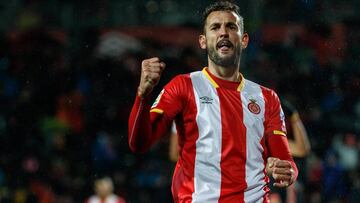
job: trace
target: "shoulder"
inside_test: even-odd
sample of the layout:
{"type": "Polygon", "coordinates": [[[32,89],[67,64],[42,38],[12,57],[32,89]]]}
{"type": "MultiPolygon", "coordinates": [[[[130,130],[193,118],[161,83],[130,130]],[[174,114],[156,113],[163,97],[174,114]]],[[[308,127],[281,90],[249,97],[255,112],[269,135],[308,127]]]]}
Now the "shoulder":
{"type": "Polygon", "coordinates": [[[190,74],[181,74],[176,76],[172,79],[170,81],[164,88],[166,91],[170,91],[176,93],[178,93],[185,90],[186,92],[188,88],[191,84],[190,74]]]}
{"type": "Polygon", "coordinates": [[[191,83],[191,78],[196,77],[203,77],[203,73],[202,72],[204,71],[199,70],[201,71],[196,71],[184,74],[181,74],[174,77],[171,81],[172,82],[184,82],[191,83]]]}
{"type": "Polygon", "coordinates": [[[195,78],[199,78],[204,77],[202,71],[195,71],[190,73],[182,74],[178,75],[171,79],[169,83],[164,87],[166,93],[166,91],[168,91],[174,93],[187,93],[193,89],[193,81],[197,79],[195,78]]]}
{"type": "Polygon", "coordinates": [[[278,101],[279,99],[277,93],[272,89],[259,84],[250,80],[245,79],[245,85],[247,88],[248,89],[260,89],[261,92],[265,100],[274,100],[278,101]]]}
{"type": "Polygon", "coordinates": [[[245,86],[247,86],[249,88],[260,88],[262,92],[269,93],[272,91],[273,91],[273,90],[269,88],[255,82],[247,79],[245,79],[245,86]]]}
{"type": "Polygon", "coordinates": [[[188,74],[181,74],[174,77],[169,83],[170,84],[178,84],[185,83],[189,81],[190,81],[190,73],[186,73],[188,74]]]}

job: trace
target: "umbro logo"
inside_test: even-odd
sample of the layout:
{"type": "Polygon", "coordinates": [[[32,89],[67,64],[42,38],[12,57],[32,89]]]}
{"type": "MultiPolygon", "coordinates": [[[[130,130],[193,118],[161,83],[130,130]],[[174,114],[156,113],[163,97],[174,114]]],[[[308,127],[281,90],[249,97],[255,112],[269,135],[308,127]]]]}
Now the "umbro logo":
{"type": "Polygon", "coordinates": [[[200,97],[200,99],[201,103],[206,104],[212,104],[213,99],[207,96],[204,96],[200,97]]]}

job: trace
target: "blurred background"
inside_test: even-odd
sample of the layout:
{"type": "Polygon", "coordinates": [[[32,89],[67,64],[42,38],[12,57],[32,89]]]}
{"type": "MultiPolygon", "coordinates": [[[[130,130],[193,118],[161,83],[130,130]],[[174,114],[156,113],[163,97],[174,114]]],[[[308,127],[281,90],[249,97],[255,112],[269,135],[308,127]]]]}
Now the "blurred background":
{"type": "MultiPolygon", "coordinates": [[[[94,182],[98,177],[108,176],[114,181],[114,193],[133,203],[160,202],[172,202],[170,188],[174,164],[168,158],[169,138],[165,137],[147,154],[132,154],[127,143],[127,120],[136,92],[142,60],[148,57],[159,56],[168,66],[153,97],[174,75],[202,69],[206,64],[206,53],[198,47],[197,39],[201,31],[201,13],[208,4],[215,1],[205,0],[182,1],[178,0],[138,0],[134,1],[116,0],[2,0],[0,4],[0,202],[28,203],[32,202],[49,203],[57,202],[66,203],[84,202],[94,191],[94,182]]],[[[241,70],[246,78],[276,90],[279,95],[292,103],[298,111],[308,133],[311,145],[311,153],[302,160],[300,179],[303,185],[302,202],[358,202],[360,198],[360,167],[359,163],[360,127],[360,3],[355,0],[246,0],[237,2],[245,19],[245,28],[250,36],[250,45],[243,55],[241,70]]]]}

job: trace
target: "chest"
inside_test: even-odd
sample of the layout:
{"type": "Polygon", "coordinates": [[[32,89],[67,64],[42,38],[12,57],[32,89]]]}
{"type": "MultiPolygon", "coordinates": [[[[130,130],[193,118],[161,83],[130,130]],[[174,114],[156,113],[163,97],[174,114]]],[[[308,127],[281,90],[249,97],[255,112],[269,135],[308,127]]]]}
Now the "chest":
{"type": "Polygon", "coordinates": [[[194,88],[194,99],[190,101],[192,106],[196,109],[197,118],[203,121],[210,120],[212,119],[225,124],[221,127],[226,128],[230,128],[236,125],[243,125],[251,126],[255,128],[263,126],[264,120],[265,107],[265,103],[261,92],[254,92],[254,93],[234,91],[235,90],[224,89],[220,88],[214,89],[194,88]]]}

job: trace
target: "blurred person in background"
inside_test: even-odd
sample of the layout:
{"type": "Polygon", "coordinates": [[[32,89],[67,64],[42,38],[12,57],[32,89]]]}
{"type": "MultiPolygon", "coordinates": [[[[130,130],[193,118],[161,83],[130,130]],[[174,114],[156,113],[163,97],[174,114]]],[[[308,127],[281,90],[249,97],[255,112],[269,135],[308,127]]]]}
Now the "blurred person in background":
{"type": "Polygon", "coordinates": [[[170,161],[175,162],[179,161],[178,160],[179,154],[178,139],[177,135],[176,126],[175,122],[174,122],[169,133],[170,133],[169,144],[169,157],[170,161]]]}
{"type": "Polygon", "coordinates": [[[242,50],[247,47],[249,38],[248,34],[244,32],[243,20],[236,5],[226,1],[219,1],[207,7],[204,13],[204,34],[199,36],[200,47],[208,51],[208,66],[201,71],[194,72],[178,76],[165,86],[151,108],[149,102],[150,94],[159,81],[161,74],[166,65],[157,57],[143,60],[142,65],[141,78],[135,102],[129,118],[129,147],[136,152],[145,152],[161,137],[165,135],[175,119],[179,138],[180,153],[173,178],[172,190],[174,202],[268,202],[268,178],[265,168],[268,164],[267,171],[275,180],[274,186],[281,187],[286,187],[292,184],[297,178],[297,168],[290,154],[286,137],[285,122],[279,99],[274,91],[245,79],[240,72],[240,58],[242,50]]]}
{"type": "Polygon", "coordinates": [[[122,198],[113,193],[114,187],[112,180],[108,177],[104,177],[96,180],[95,179],[94,188],[96,194],[90,197],[84,202],[87,203],[125,203],[125,200],[122,198]]]}

